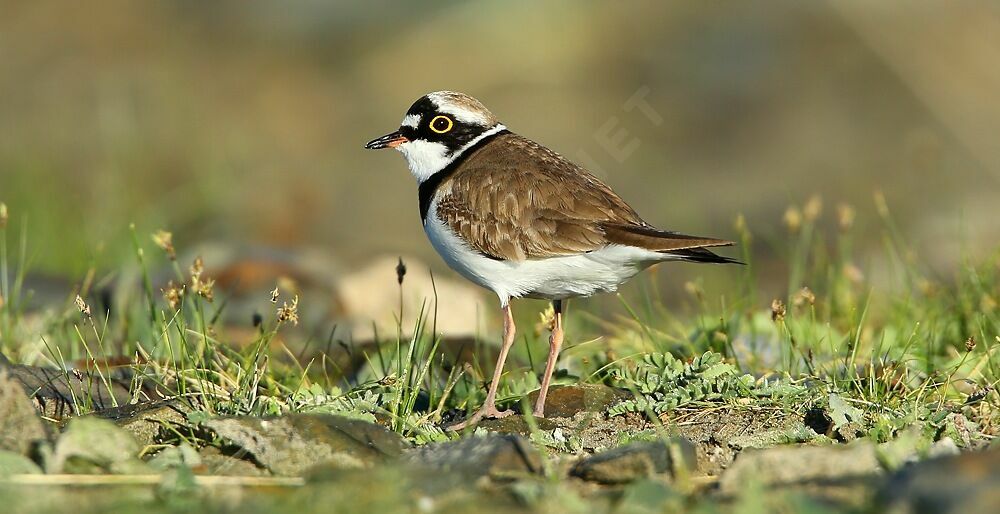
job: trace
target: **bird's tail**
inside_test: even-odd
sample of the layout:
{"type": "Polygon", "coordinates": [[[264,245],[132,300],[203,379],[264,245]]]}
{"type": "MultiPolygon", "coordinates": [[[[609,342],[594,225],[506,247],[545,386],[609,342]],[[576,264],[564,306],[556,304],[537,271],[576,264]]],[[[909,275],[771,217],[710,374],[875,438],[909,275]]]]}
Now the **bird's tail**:
{"type": "Polygon", "coordinates": [[[608,242],[618,244],[643,248],[691,262],[708,263],[721,263],[744,264],[740,261],[727,257],[718,255],[707,249],[712,247],[731,246],[734,242],[726,240],[697,236],[688,235],[675,232],[663,231],[647,225],[605,224],[603,228],[608,242]]]}
{"type": "Polygon", "coordinates": [[[729,264],[735,264],[744,265],[745,263],[739,260],[724,256],[718,255],[704,248],[696,248],[669,252],[664,252],[670,255],[679,257],[683,261],[702,263],[729,264]]]}

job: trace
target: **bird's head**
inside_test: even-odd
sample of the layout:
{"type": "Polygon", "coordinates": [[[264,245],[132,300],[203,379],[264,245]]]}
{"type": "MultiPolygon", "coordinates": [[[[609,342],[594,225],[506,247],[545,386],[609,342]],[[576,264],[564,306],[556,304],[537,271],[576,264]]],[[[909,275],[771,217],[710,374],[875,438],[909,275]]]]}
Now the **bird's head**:
{"type": "Polygon", "coordinates": [[[483,139],[504,129],[497,119],[481,102],[466,94],[449,91],[438,91],[426,95],[414,102],[405,115],[399,129],[366,143],[366,149],[394,148],[403,154],[413,175],[421,182],[446,167],[467,149],[483,139]]]}

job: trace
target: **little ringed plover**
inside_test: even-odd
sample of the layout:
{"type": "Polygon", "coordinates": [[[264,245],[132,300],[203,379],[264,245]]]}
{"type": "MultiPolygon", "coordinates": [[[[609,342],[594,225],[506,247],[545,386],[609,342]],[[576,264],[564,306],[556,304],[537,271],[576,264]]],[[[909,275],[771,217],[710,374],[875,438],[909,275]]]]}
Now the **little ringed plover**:
{"type": "Polygon", "coordinates": [[[367,149],[393,148],[401,152],[419,185],[419,208],[423,227],[433,247],[453,270],[498,295],[505,323],[501,349],[484,405],[464,422],[450,428],[460,429],[487,417],[503,417],[512,413],[495,408],[498,382],[516,331],[509,300],[522,297],[546,299],[553,303],[555,315],[548,357],[533,415],[543,417],[547,391],[563,339],[562,319],[564,299],[615,291],[619,285],[651,265],[666,261],[685,261],[703,263],[737,263],[732,259],[712,253],[706,248],[733,245],[730,241],[660,230],[647,223],[610,188],[586,170],[544,146],[510,131],[478,100],[459,92],[437,91],[419,98],[407,111],[398,130],[368,142],[367,149]]]}

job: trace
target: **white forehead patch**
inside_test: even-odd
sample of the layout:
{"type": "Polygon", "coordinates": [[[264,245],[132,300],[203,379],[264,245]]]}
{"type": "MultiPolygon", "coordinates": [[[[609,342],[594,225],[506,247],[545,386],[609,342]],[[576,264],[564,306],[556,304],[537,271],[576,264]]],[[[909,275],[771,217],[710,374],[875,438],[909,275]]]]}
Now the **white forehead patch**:
{"type": "Polygon", "coordinates": [[[439,112],[452,115],[457,120],[464,123],[484,126],[488,126],[490,122],[486,115],[481,112],[468,109],[462,106],[457,105],[449,101],[448,97],[443,94],[437,93],[431,93],[428,96],[438,108],[439,112]]]}
{"type": "Polygon", "coordinates": [[[417,128],[421,120],[421,116],[413,114],[410,115],[406,115],[401,123],[401,127],[402,126],[413,128],[417,128]]]}

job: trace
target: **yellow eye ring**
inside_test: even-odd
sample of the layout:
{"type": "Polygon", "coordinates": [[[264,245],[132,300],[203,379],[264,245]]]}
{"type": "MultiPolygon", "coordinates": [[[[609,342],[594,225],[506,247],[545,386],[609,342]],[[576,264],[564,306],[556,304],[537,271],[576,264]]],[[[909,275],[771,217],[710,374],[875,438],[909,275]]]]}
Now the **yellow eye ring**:
{"type": "Polygon", "coordinates": [[[440,115],[433,118],[430,123],[429,126],[432,131],[439,134],[443,134],[449,132],[453,127],[453,122],[448,116],[440,115]],[[443,128],[438,128],[437,126],[440,120],[444,120],[447,125],[443,128]]]}

